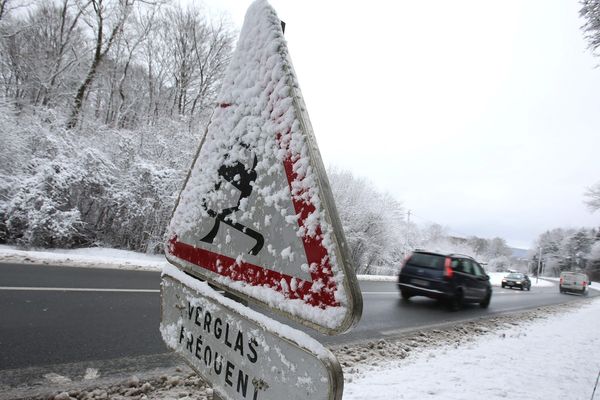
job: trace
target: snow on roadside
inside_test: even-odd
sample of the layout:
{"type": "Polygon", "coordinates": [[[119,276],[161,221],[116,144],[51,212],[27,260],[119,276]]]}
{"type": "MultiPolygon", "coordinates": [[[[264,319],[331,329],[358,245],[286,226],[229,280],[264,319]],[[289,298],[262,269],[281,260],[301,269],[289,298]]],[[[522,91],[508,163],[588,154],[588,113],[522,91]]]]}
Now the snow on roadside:
{"type": "Polygon", "coordinates": [[[42,264],[58,266],[98,268],[155,271],[160,271],[167,263],[163,255],[149,255],[130,251],[107,248],[59,249],[45,249],[40,251],[32,250],[21,250],[12,246],[0,245],[0,262],[7,263],[42,264]]]}
{"type": "MultiPolygon", "coordinates": [[[[509,273],[501,272],[487,272],[490,277],[490,281],[493,286],[501,286],[502,280],[509,273]]],[[[530,277],[532,287],[552,287],[556,285],[549,281],[544,278],[539,279],[539,280],[534,277],[530,277]]]]}
{"type": "MultiPolygon", "coordinates": [[[[593,300],[580,307],[571,305],[563,306],[564,313],[530,323],[513,322],[478,339],[468,334],[461,343],[449,341],[441,346],[429,348],[417,354],[408,361],[388,360],[377,364],[355,365],[351,374],[346,375],[345,400],[360,399],[420,399],[427,398],[460,399],[501,399],[508,398],[547,399],[556,398],[589,399],[594,389],[594,384],[600,369],[600,300],[593,300]]],[[[545,315],[538,309],[538,318],[545,315]]]]}
{"type": "MultiPolygon", "coordinates": [[[[0,245],[0,263],[44,264],[57,266],[80,267],[91,267],[115,269],[157,271],[161,271],[168,263],[163,255],[150,255],[137,252],[107,248],[103,248],[61,249],[27,250],[21,250],[14,246],[0,245]]],[[[358,280],[371,281],[395,281],[397,277],[391,276],[358,275],[358,280]]]]}
{"type": "Polygon", "coordinates": [[[357,279],[360,281],[370,281],[391,282],[396,282],[398,278],[397,277],[397,276],[374,275],[357,275],[357,279]]]}

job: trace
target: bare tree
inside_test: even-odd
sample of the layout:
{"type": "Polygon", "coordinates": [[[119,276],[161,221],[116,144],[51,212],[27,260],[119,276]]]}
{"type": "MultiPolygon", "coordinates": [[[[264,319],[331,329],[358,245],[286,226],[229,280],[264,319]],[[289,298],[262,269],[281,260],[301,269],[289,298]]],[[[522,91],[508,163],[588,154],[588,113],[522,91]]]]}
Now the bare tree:
{"type": "MultiPolygon", "coordinates": [[[[82,9],[78,8],[74,17],[69,18],[68,10],[70,6],[70,0],[64,0],[59,10],[60,12],[58,35],[55,47],[56,51],[54,56],[53,65],[48,84],[45,86],[46,92],[42,101],[42,105],[48,105],[54,96],[54,90],[61,74],[70,69],[78,60],[74,57],[66,60],[67,51],[73,46],[74,41],[81,38],[78,28],[78,23],[82,13],[82,9]]],[[[89,1],[83,6],[88,7],[91,1],[89,1]]]]}
{"type": "Polygon", "coordinates": [[[223,20],[216,25],[207,27],[199,32],[201,34],[194,36],[194,51],[198,74],[198,85],[195,96],[192,103],[191,114],[193,115],[198,105],[206,106],[205,100],[213,98],[215,88],[222,77],[226,66],[229,62],[232,46],[232,36],[228,35],[223,20]]]}
{"type": "Polygon", "coordinates": [[[84,81],[79,87],[74,99],[71,115],[67,124],[67,128],[71,129],[77,125],[81,111],[84,99],[96,75],[99,66],[104,59],[114,43],[116,39],[121,33],[130,13],[135,0],[117,0],[111,4],[110,0],[91,0],[90,3],[83,4],[79,7],[89,18],[85,20],[94,33],[95,43],[92,60],[84,81]],[[91,3],[92,9],[90,13],[87,5],[91,3]],[[105,29],[111,30],[109,34],[105,36],[105,29]],[[112,10],[113,18],[109,18],[112,10]],[[112,29],[110,26],[112,22],[112,29]]]}
{"type": "Polygon", "coordinates": [[[4,16],[7,9],[8,9],[7,5],[8,7],[9,0],[0,0],[0,20],[2,20],[3,16],[4,16]]]}
{"type": "Polygon", "coordinates": [[[600,47],[600,0],[581,0],[580,16],[586,21],[582,27],[585,36],[588,41],[590,49],[594,52],[600,47]]]}

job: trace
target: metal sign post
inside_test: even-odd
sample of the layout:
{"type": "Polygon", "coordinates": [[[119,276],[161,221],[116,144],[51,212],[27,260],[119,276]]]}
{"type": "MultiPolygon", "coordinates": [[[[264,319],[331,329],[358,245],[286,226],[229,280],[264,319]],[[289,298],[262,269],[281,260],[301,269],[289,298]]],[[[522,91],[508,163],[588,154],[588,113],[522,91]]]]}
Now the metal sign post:
{"type": "Polygon", "coordinates": [[[221,295],[202,282],[198,281],[172,267],[164,271],[161,289],[162,305],[161,333],[166,344],[183,357],[190,366],[212,383],[216,398],[229,399],[325,399],[329,400],[342,399],[343,379],[340,365],[329,351],[309,336],[270,319],[221,295]]]}

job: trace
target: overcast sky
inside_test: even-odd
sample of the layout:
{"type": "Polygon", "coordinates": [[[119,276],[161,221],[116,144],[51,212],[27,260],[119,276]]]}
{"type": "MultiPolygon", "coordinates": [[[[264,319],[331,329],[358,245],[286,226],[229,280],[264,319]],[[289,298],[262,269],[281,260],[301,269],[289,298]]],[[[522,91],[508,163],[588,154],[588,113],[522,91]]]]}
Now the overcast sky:
{"type": "MultiPolygon", "coordinates": [[[[582,35],[578,1],[557,0],[517,1],[356,1],[270,0],[280,18],[287,23],[285,35],[324,162],[353,172],[372,181],[377,188],[391,193],[413,212],[415,223],[435,222],[448,227],[450,232],[463,236],[504,237],[510,245],[527,248],[545,230],[560,227],[600,227],[600,213],[591,214],[583,202],[585,188],[600,180],[600,69],[595,68],[600,59],[592,56],[582,35]]],[[[212,13],[225,13],[239,30],[250,0],[205,0],[212,13]]]]}

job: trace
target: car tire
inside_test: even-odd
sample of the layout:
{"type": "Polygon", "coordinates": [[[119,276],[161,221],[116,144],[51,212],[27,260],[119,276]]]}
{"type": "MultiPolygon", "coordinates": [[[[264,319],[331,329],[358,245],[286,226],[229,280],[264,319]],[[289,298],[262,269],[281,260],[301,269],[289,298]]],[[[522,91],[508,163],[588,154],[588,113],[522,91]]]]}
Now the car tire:
{"type": "Polygon", "coordinates": [[[480,307],[485,309],[486,307],[487,309],[491,301],[491,297],[492,293],[490,292],[489,291],[484,299],[484,300],[479,303],[480,307]]]}
{"type": "Polygon", "coordinates": [[[525,289],[523,285],[520,287],[521,292],[522,291],[526,290],[525,289]]]}
{"type": "Polygon", "coordinates": [[[503,284],[500,286],[503,288],[505,288],[505,285],[503,284]]]}
{"type": "Polygon", "coordinates": [[[404,301],[409,301],[409,300],[412,296],[413,295],[409,292],[405,290],[401,290],[401,296],[404,301]]]}
{"type": "Polygon", "coordinates": [[[448,301],[448,308],[452,311],[456,311],[460,310],[463,306],[464,298],[463,291],[459,288],[455,293],[448,301]]]}
{"type": "Polygon", "coordinates": [[[530,291],[531,290],[531,286],[530,284],[527,288],[527,291],[530,291]]]}

